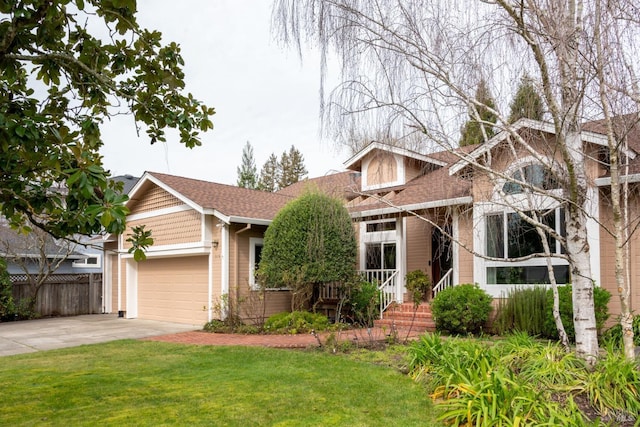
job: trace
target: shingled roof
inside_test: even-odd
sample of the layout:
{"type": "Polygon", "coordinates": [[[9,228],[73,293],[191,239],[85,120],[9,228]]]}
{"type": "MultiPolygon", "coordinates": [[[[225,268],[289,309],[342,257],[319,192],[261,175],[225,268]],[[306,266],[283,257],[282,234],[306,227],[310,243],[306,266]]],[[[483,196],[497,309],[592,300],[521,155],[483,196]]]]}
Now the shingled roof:
{"type": "Polygon", "coordinates": [[[462,202],[471,196],[472,185],[470,181],[462,178],[458,175],[451,175],[448,170],[459,157],[449,152],[440,152],[432,156],[448,162],[447,166],[432,170],[410,181],[405,185],[381,189],[371,192],[376,194],[363,193],[365,199],[358,203],[352,203],[349,207],[349,211],[353,214],[359,214],[363,215],[374,212],[394,206],[412,210],[441,202],[445,204],[462,202]],[[389,202],[381,201],[380,196],[389,202]]]}
{"type": "Polygon", "coordinates": [[[353,191],[360,188],[360,174],[352,171],[345,171],[314,178],[308,178],[298,182],[278,191],[277,194],[293,197],[298,197],[306,191],[318,190],[328,195],[342,199],[351,200],[358,195],[353,191]]]}
{"type": "Polygon", "coordinates": [[[282,194],[249,189],[206,181],[153,172],[147,172],[144,177],[149,177],[151,181],[155,180],[174,191],[181,198],[185,198],[203,210],[214,210],[227,217],[233,217],[266,220],[272,220],[276,214],[293,197],[282,194]]]}

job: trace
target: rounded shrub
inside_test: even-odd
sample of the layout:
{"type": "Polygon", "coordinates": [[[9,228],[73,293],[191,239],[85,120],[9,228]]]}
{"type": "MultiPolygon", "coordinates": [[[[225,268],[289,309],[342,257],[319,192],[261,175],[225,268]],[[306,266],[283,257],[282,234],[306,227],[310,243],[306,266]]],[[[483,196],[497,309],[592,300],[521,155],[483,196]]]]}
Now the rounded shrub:
{"type": "Polygon", "coordinates": [[[292,293],[292,308],[299,309],[313,305],[319,284],[335,282],[344,283],[352,278],[355,271],[357,247],[354,229],[349,213],[342,201],[324,194],[309,192],[290,202],[281,209],[265,232],[264,241],[258,272],[260,283],[268,287],[288,287],[292,293]]]}
{"type": "Polygon", "coordinates": [[[436,327],[438,331],[456,335],[476,334],[481,332],[489,317],[492,307],[492,297],[476,285],[472,284],[462,284],[444,290],[438,293],[431,303],[432,312],[435,319],[436,327]]]}
{"type": "MultiPolygon", "coordinates": [[[[558,286],[560,316],[567,335],[570,341],[575,341],[575,330],[573,320],[572,293],[572,288],[569,284],[562,286],[558,286]]],[[[605,324],[609,317],[608,306],[611,295],[607,290],[600,287],[594,287],[594,305],[596,321],[596,327],[599,334],[603,329],[605,324]]],[[[558,334],[553,315],[553,294],[551,288],[547,292],[546,316],[544,334],[548,338],[558,339],[558,334]]]]}
{"type": "Polygon", "coordinates": [[[405,280],[406,282],[406,290],[411,296],[412,302],[417,306],[423,301],[430,301],[432,290],[432,284],[430,278],[421,270],[415,270],[406,274],[405,280]]]}

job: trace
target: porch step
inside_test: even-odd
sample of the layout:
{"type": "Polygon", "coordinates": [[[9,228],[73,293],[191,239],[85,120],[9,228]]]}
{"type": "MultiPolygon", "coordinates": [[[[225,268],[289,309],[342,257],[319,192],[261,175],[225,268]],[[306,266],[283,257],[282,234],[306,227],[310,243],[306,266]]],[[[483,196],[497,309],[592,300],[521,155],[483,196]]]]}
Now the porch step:
{"type": "Polygon", "coordinates": [[[429,303],[423,303],[416,308],[412,303],[404,303],[402,304],[394,304],[387,309],[383,314],[382,319],[374,321],[375,326],[390,328],[394,326],[399,329],[411,329],[417,331],[435,331],[435,322],[433,319],[429,303]]]}

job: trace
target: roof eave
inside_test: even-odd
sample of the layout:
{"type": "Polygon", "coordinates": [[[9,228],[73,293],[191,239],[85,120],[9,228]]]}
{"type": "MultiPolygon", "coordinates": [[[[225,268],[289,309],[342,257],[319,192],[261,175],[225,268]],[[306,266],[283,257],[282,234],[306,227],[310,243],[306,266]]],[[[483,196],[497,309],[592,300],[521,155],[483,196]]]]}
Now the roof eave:
{"type": "MultiPolygon", "coordinates": [[[[555,127],[551,123],[539,121],[531,119],[524,118],[517,121],[510,130],[503,130],[497,134],[485,143],[454,164],[449,170],[449,174],[453,175],[459,172],[471,162],[492,149],[509,135],[522,129],[527,128],[547,133],[555,134],[555,127]]],[[[608,143],[606,135],[590,131],[582,130],[581,135],[582,141],[607,147],[608,143]]],[[[631,150],[626,150],[624,154],[633,160],[637,155],[631,150]]]]}
{"type": "Polygon", "coordinates": [[[359,164],[364,157],[371,152],[376,149],[404,156],[405,157],[419,160],[439,166],[443,167],[447,165],[447,163],[432,158],[426,155],[411,151],[403,148],[381,143],[376,141],[369,144],[364,148],[343,163],[346,169],[352,170],[352,168],[359,164]]]}
{"type": "Polygon", "coordinates": [[[191,207],[200,213],[204,213],[205,208],[187,197],[183,194],[174,189],[155,176],[149,172],[145,172],[144,174],[137,183],[132,189],[129,194],[129,201],[125,204],[127,205],[133,200],[136,194],[144,184],[145,182],[149,181],[157,185],[161,188],[191,207]]]}
{"type": "MultiPolygon", "coordinates": [[[[640,182],[640,174],[631,174],[625,175],[620,177],[620,183],[636,183],[640,182]]],[[[605,187],[611,185],[611,177],[604,177],[593,180],[597,187],[605,187]]]]}
{"type": "Polygon", "coordinates": [[[470,196],[456,197],[458,198],[436,200],[436,201],[399,206],[391,206],[383,208],[374,209],[355,212],[350,213],[351,218],[354,219],[378,216],[399,213],[399,212],[416,211],[435,208],[460,205],[471,204],[474,199],[470,196]]]}

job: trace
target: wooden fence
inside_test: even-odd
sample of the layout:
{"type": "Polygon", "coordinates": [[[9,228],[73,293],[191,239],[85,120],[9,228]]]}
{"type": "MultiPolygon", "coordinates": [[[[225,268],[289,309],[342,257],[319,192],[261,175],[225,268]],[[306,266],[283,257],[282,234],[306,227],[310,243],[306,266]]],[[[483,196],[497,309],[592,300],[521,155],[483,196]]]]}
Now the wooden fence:
{"type": "MultiPolygon", "coordinates": [[[[68,316],[86,314],[98,314],[102,312],[102,273],[82,273],[80,274],[51,274],[39,290],[35,311],[42,316],[68,316]]],[[[30,296],[28,277],[24,274],[10,275],[13,286],[13,295],[15,302],[30,296]]]]}

